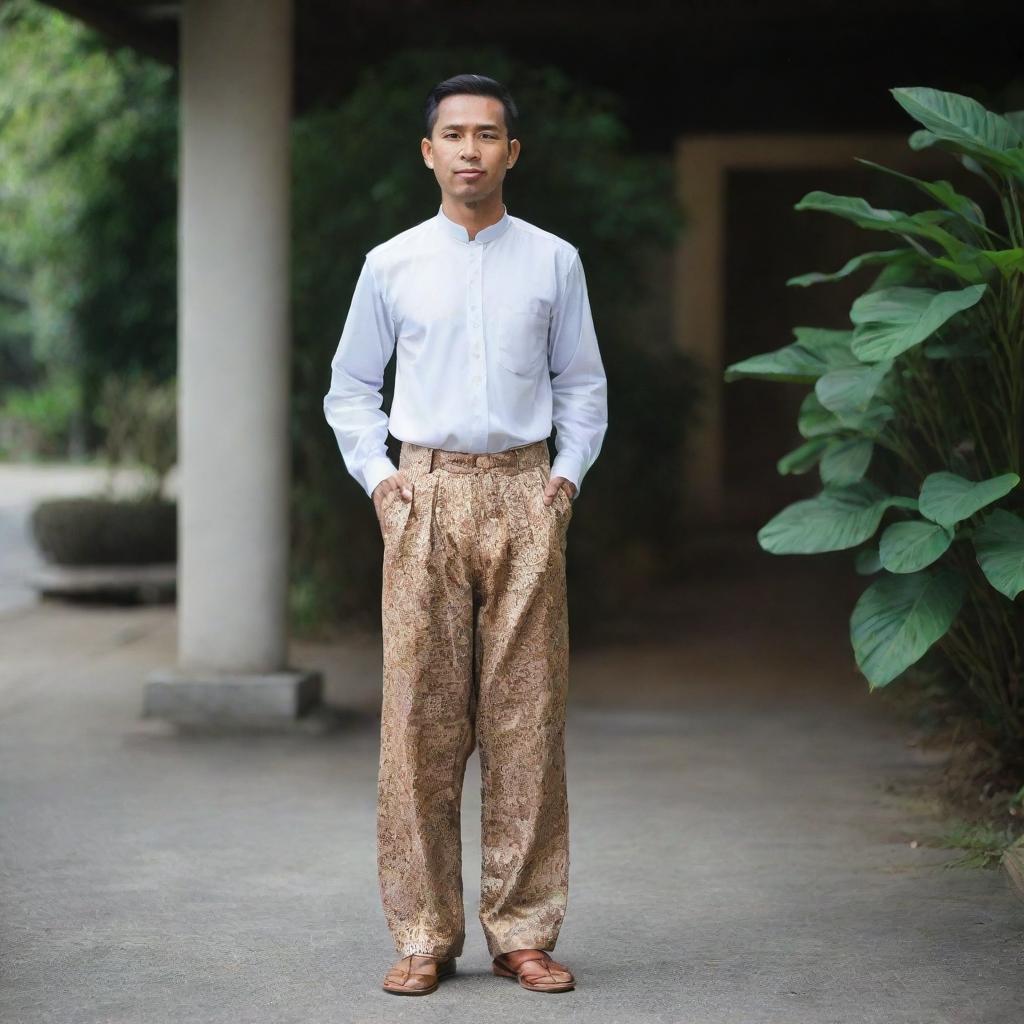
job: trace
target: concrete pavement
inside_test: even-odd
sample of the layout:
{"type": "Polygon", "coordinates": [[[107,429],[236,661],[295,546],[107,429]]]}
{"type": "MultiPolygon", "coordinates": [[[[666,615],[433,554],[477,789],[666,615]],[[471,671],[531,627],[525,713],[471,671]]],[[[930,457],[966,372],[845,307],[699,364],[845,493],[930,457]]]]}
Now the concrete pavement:
{"type": "Polygon", "coordinates": [[[953,854],[921,844],[942,825],[917,790],[936,770],[854,672],[844,637],[852,582],[818,571],[811,559],[720,558],[708,547],[692,583],[665,592],[637,625],[625,623],[601,647],[574,651],[567,739],[572,841],[569,908],[555,954],[578,974],[575,993],[541,996],[491,974],[475,909],[479,891],[479,767],[474,753],[466,779],[463,822],[467,943],[457,976],[429,997],[396,997],[379,990],[380,979],[395,956],[377,899],[374,851],[379,636],[354,634],[335,644],[294,643],[293,662],[324,670],[330,702],[344,712],[331,728],[284,736],[184,736],[139,717],[144,677],[152,667],[174,661],[174,608],[109,609],[42,602],[0,616],[0,741],[2,892],[0,1018],[8,1024],[305,1024],[392,1021],[577,1021],[596,1024],[1005,1024],[1019,1021],[1024,989],[1024,911],[1000,872],[942,868],[953,854]]]}

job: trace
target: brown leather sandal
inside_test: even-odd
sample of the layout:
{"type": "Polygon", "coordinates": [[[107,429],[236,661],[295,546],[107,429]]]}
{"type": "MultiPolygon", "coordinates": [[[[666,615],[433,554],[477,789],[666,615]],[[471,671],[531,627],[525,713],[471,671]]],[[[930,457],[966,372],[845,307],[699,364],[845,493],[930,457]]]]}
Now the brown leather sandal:
{"type": "Polygon", "coordinates": [[[520,986],[530,991],[545,992],[562,992],[574,989],[574,977],[566,966],[555,961],[544,951],[536,950],[540,955],[519,961],[514,967],[505,957],[503,953],[493,958],[492,970],[495,975],[503,977],[517,978],[520,986]],[[544,969],[530,969],[528,973],[522,969],[529,963],[540,963],[544,969]]]}
{"type": "Polygon", "coordinates": [[[456,957],[451,957],[446,960],[423,954],[409,954],[397,962],[387,973],[382,988],[388,992],[401,995],[424,995],[434,992],[439,987],[440,981],[456,973],[456,957]],[[436,965],[433,971],[416,971],[413,967],[426,967],[436,965]],[[414,964],[417,957],[422,963],[414,964]]]}

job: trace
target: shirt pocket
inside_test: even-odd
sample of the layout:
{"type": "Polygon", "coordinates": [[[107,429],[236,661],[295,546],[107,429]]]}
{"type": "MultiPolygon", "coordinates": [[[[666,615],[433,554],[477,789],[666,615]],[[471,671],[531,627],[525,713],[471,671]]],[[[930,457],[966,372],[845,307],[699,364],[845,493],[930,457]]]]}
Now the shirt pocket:
{"type": "Polygon", "coordinates": [[[517,375],[534,376],[546,362],[549,325],[549,318],[546,314],[524,309],[505,306],[498,309],[497,338],[497,360],[505,368],[517,375]]]}

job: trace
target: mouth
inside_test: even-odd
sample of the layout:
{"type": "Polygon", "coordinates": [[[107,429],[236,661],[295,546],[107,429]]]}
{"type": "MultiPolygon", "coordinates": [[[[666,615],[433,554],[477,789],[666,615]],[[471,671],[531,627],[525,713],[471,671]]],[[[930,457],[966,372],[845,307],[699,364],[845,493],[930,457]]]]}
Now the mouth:
{"type": "Polygon", "coordinates": [[[471,169],[473,170],[465,170],[457,171],[456,174],[461,177],[468,180],[475,180],[478,178],[483,176],[484,172],[483,170],[471,169]]]}

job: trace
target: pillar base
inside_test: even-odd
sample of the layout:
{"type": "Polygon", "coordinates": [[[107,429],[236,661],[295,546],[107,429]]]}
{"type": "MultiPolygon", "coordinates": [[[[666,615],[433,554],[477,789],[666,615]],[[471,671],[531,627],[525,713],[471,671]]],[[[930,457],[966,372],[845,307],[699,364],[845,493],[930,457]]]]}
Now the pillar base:
{"type": "Polygon", "coordinates": [[[215,731],[237,731],[285,729],[305,721],[321,706],[322,676],[320,672],[291,669],[267,673],[221,672],[172,668],[152,672],[146,682],[142,715],[146,718],[160,718],[178,725],[215,731]]]}

